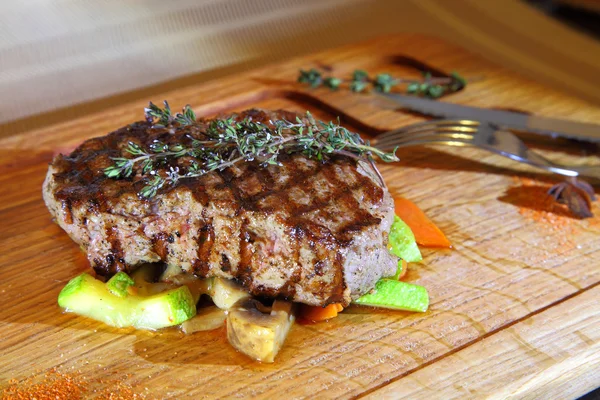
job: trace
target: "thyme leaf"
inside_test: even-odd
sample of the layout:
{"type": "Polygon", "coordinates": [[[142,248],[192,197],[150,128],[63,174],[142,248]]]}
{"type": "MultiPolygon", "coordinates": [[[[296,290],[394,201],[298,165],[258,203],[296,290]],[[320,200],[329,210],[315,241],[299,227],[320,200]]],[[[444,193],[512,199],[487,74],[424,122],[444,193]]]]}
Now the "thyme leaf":
{"type": "MultiPolygon", "coordinates": [[[[189,105],[185,106],[181,113],[173,114],[166,100],[162,109],[151,102],[145,110],[145,119],[155,127],[168,127],[173,131],[187,127],[201,128],[201,133],[193,136],[189,133],[181,136],[186,138],[185,142],[167,143],[155,139],[146,149],[130,141],[121,157],[112,157],[113,164],[103,170],[107,177],[115,179],[124,179],[139,175],[146,184],[138,194],[143,198],[152,198],[162,188],[168,185],[174,185],[182,179],[198,177],[214,171],[220,171],[240,162],[257,162],[264,167],[271,165],[280,165],[279,155],[297,153],[321,161],[337,154],[363,160],[373,167],[375,173],[384,184],[373,163],[374,156],[385,162],[399,161],[394,152],[386,153],[372,146],[357,134],[341,126],[339,122],[331,122],[316,121],[308,111],[303,119],[298,117],[292,122],[284,119],[272,121],[266,124],[247,118],[239,121],[232,118],[212,120],[207,126],[196,121],[196,116],[189,105]],[[186,158],[185,168],[178,164],[178,160],[186,158]]],[[[310,70],[304,74],[308,80],[311,76],[310,70]]]]}
{"type": "Polygon", "coordinates": [[[357,93],[364,92],[371,87],[376,91],[387,93],[399,85],[405,85],[405,93],[423,96],[431,98],[438,98],[447,93],[451,93],[463,89],[468,82],[456,72],[452,72],[449,77],[432,77],[431,72],[423,72],[423,80],[419,80],[400,78],[396,78],[389,74],[385,73],[380,73],[371,78],[365,70],[355,70],[349,80],[331,76],[324,76],[319,70],[312,68],[311,70],[299,70],[298,82],[307,84],[313,88],[319,87],[323,85],[331,90],[338,90],[345,82],[350,90],[357,93]]]}

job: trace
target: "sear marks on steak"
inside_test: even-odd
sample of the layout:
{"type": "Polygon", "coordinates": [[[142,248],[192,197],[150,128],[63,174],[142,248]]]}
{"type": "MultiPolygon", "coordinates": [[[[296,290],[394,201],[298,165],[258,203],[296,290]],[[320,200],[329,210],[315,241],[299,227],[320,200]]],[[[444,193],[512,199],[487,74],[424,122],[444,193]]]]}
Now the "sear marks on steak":
{"type": "MultiPolygon", "coordinates": [[[[102,170],[112,164],[111,157],[119,157],[130,141],[146,148],[155,140],[172,143],[185,141],[190,136],[200,137],[208,121],[200,121],[199,125],[175,129],[154,127],[146,122],[137,122],[104,136],[87,140],[69,155],[58,155],[51,164],[43,188],[44,201],[58,223],[87,253],[90,262],[98,274],[109,276],[119,271],[130,271],[141,263],[162,261],[200,277],[216,276],[239,280],[253,295],[283,298],[312,305],[346,304],[372,288],[378,279],[395,274],[398,259],[388,252],[388,233],[393,220],[393,201],[387,190],[381,187],[369,166],[346,156],[337,156],[323,163],[297,154],[280,157],[281,166],[263,167],[253,162],[240,163],[219,172],[213,172],[198,178],[182,179],[174,186],[165,187],[149,200],[136,195],[145,184],[139,174],[127,179],[112,179],[105,176],[102,170]]],[[[234,117],[240,119],[248,117],[268,124],[270,120],[285,118],[293,121],[296,115],[283,111],[272,112],[249,110],[234,117]]]]}

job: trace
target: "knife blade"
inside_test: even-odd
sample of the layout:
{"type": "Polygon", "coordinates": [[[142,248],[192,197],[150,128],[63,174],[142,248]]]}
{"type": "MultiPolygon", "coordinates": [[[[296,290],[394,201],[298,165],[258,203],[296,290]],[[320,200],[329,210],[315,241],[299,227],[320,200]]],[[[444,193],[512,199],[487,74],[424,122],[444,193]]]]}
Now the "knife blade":
{"type": "Polygon", "coordinates": [[[393,93],[377,93],[410,110],[437,117],[453,119],[457,118],[473,120],[495,124],[506,128],[548,135],[554,137],[564,137],[584,141],[600,143],[600,125],[526,114],[508,111],[487,109],[427,99],[414,96],[410,96],[393,93]]]}

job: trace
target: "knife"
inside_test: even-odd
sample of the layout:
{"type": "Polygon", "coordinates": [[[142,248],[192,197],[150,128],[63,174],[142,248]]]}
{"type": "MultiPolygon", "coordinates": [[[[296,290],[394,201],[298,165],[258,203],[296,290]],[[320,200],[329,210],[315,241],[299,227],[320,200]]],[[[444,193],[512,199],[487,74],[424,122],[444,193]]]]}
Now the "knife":
{"type": "Polygon", "coordinates": [[[553,137],[565,137],[571,139],[600,143],[600,125],[546,117],[524,114],[516,112],[487,109],[444,102],[412,96],[402,95],[394,93],[378,93],[410,110],[437,117],[453,119],[467,119],[490,123],[506,128],[549,135],[553,137]]]}

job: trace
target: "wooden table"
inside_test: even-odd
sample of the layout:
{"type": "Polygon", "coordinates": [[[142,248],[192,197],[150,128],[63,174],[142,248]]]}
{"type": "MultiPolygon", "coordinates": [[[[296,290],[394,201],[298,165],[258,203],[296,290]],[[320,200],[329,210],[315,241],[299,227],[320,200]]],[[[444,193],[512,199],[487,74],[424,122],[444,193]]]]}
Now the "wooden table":
{"type": "MultiPolygon", "coordinates": [[[[62,312],[55,303],[59,291],[69,279],[90,267],[79,249],[51,219],[41,199],[41,183],[54,153],[71,149],[86,138],[103,134],[143,117],[143,100],[64,122],[0,139],[0,221],[0,300],[0,386],[15,378],[13,389],[28,386],[24,379],[53,371],[81,383],[88,396],[117,392],[161,398],[224,398],[235,397],[270,398],[434,398],[574,398],[595,388],[600,380],[600,219],[575,220],[559,209],[555,214],[534,209],[541,203],[526,200],[543,195],[554,179],[502,158],[474,149],[432,147],[400,151],[401,163],[380,166],[391,192],[415,200],[455,244],[452,250],[424,250],[424,262],[412,265],[407,280],[429,288],[431,309],[423,314],[366,309],[352,306],[330,322],[295,326],[274,365],[257,364],[232,350],[222,330],[185,336],[175,329],[154,333],[115,329],[62,312]]],[[[292,60],[247,73],[170,92],[148,99],[158,103],[167,98],[174,109],[189,102],[200,116],[255,107],[310,111],[323,120],[339,116],[344,125],[367,135],[420,120],[417,115],[399,112],[376,96],[307,88],[296,83],[297,69],[328,65],[338,77],[347,75],[357,68],[403,76],[419,76],[419,67],[446,73],[457,70],[471,81],[465,90],[445,97],[444,101],[521,111],[588,122],[600,122],[600,108],[523,79],[440,40],[419,35],[397,35],[292,60]]],[[[563,143],[558,147],[537,141],[539,151],[560,161],[598,163],[596,147],[563,143]]]]}

